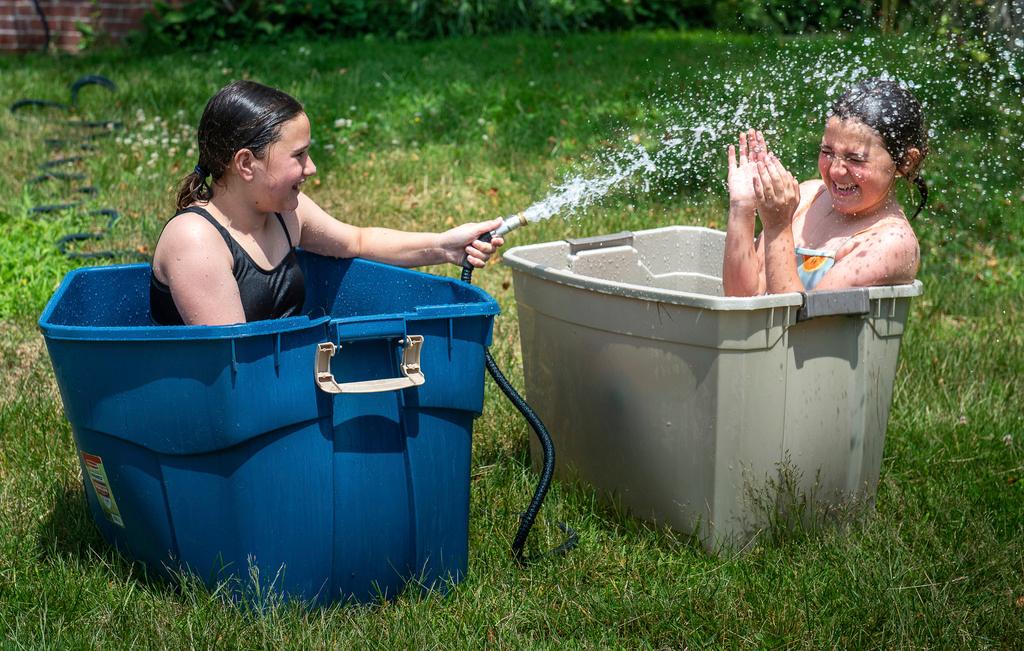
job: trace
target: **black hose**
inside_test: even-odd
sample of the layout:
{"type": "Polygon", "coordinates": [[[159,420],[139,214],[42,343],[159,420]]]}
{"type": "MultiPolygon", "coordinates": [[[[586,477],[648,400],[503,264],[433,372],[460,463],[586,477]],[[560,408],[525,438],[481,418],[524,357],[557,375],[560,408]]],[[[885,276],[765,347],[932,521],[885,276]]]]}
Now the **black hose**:
{"type": "Polygon", "coordinates": [[[23,99],[15,102],[10,106],[10,112],[14,113],[23,108],[31,106],[43,108],[56,108],[65,112],[69,107],[67,104],[48,100],[28,99],[23,99]]]}
{"type": "Polygon", "coordinates": [[[44,52],[48,52],[51,38],[49,25],[45,14],[42,9],[38,0],[32,0],[37,13],[42,23],[45,38],[42,50],[44,52]]]}
{"type": "Polygon", "coordinates": [[[130,252],[106,251],[78,252],[68,250],[68,245],[75,242],[103,239],[121,217],[118,211],[111,209],[101,209],[90,211],[89,215],[108,216],[108,221],[105,228],[97,232],[87,232],[71,233],[63,236],[56,243],[58,250],[67,257],[71,259],[111,259],[130,252]]]}
{"type": "MultiPolygon", "coordinates": [[[[110,250],[83,252],[72,250],[73,243],[104,239],[120,218],[120,213],[112,208],[104,208],[88,212],[88,216],[104,216],[108,218],[105,226],[89,231],[69,233],[59,238],[54,244],[60,253],[71,259],[106,259],[126,256],[148,258],[137,251],[118,251],[110,250]]],[[[43,142],[52,149],[76,149],[83,152],[90,152],[96,150],[95,141],[110,136],[114,130],[123,128],[123,123],[109,120],[93,121],[75,119],[62,122],[66,128],[103,129],[72,138],[49,138],[43,142]]],[[[80,90],[87,85],[98,85],[110,91],[117,91],[114,82],[100,75],[83,75],[70,84],[70,104],[46,100],[24,99],[15,102],[9,107],[12,114],[30,107],[45,108],[55,108],[66,113],[77,105],[80,90]]],[[[28,180],[27,184],[37,184],[49,181],[85,181],[86,174],[75,171],[58,171],[82,163],[86,158],[81,155],[71,155],[52,159],[37,165],[43,173],[28,180]]],[[[30,214],[37,217],[82,207],[83,199],[68,202],[39,205],[30,208],[30,214]]],[[[77,196],[98,194],[98,188],[93,185],[85,185],[71,190],[77,196]]]]}
{"type": "MultiPolygon", "coordinates": [[[[520,412],[535,432],[543,450],[543,465],[540,478],[531,501],[526,511],[521,514],[519,526],[511,547],[514,558],[521,565],[530,561],[525,556],[524,550],[527,538],[539,512],[550,486],[555,466],[555,450],[550,434],[537,414],[514,388],[501,371],[490,352],[485,350],[485,365],[492,378],[505,395],[520,412]]],[[[543,555],[563,555],[578,545],[578,535],[571,527],[559,521],[557,525],[568,537],[563,543],[543,555]]],[[[473,268],[467,261],[463,266],[461,281],[471,284],[473,268]]],[[[482,241],[489,242],[492,236],[488,233],[481,237],[482,241]]]]}
{"type": "Polygon", "coordinates": [[[70,87],[71,105],[77,105],[78,94],[81,88],[87,85],[99,85],[106,88],[111,91],[116,91],[116,84],[109,79],[101,75],[92,74],[80,77],[73,82],[70,87]]]}

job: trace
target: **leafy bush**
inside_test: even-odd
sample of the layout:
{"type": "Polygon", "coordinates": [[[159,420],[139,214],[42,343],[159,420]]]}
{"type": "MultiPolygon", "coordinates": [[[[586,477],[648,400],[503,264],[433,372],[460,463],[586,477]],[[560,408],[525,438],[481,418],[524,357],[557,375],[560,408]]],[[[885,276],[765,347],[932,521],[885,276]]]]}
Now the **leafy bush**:
{"type": "Polygon", "coordinates": [[[874,0],[838,0],[826,3],[809,3],[796,0],[722,0],[714,4],[714,24],[722,28],[749,31],[767,31],[789,33],[801,33],[811,31],[835,31],[870,25],[875,21],[876,8],[874,0]]]}
{"type": "Polygon", "coordinates": [[[145,32],[141,44],[171,47],[202,47],[216,40],[253,41],[272,39],[286,33],[348,37],[371,34],[404,40],[521,31],[547,33],[630,29],[640,27],[699,27],[735,31],[763,31],[788,34],[873,29],[889,32],[921,27],[937,33],[965,34],[976,39],[991,31],[1020,35],[1024,25],[1024,5],[1008,0],[981,3],[976,0],[837,0],[812,4],[798,0],[486,0],[200,0],[174,6],[163,0],[157,0],[153,12],[144,19],[145,32]]]}
{"type": "Polygon", "coordinates": [[[789,33],[828,32],[873,28],[884,32],[905,31],[909,29],[922,29],[936,33],[968,33],[974,36],[995,32],[1020,36],[1024,29],[1024,5],[1013,0],[997,0],[989,2],[978,0],[834,0],[830,2],[810,3],[799,0],[720,0],[713,3],[712,23],[717,28],[789,33]]]}
{"type": "Polygon", "coordinates": [[[595,29],[623,29],[641,26],[668,26],[707,25],[708,13],[697,0],[320,0],[228,0],[189,2],[177,8],[158,0],[152,13],[145,18],[146,40],[174,46],[209,43],[212,39],[259,40],[289,32],[343,36],[373,34],[401,39],[417,39],[526,30],[541,32],[571,32],[595,29]]]}

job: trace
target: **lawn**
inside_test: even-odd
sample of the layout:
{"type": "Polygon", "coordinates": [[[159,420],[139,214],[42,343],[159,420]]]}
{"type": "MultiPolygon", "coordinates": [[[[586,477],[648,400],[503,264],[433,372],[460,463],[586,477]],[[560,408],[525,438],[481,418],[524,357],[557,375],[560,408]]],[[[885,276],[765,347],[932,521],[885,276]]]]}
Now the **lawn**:
{"type": "MultiPolygon", "coordinates": [[[[223,46],[206,51],[153,56],[108,49],[76,57],[0,57],[0,106],[25,98],[67,102],[69,83],[84,74],[105,74],[118,88],[84,87],[72,118],[123,122],[87,152],[50,150],[45,139],[69,136],[62,112],[32,107],[0,114],[0,226],[0,351],[0,639],[5,648],[155,647],[612,648],[1013,648],[1024,636],[1024,307],[1021,81],[999,56],[982,65],[970,51],[920,38],[813,37],[781,40],[700,33],[636,32],[551,38],[518,35],[421,43],[287,40],[273,47],[223,46]],[[764,536],[748,554],[715,558],[683,535],[640,522],[602,503],[586,486],[555,482],[530,541],[533,552],[559,542],[558,520],[577,528],[581,545],[566,556],[519,568],[507,551],[537,476],[529,469],[527,426],[488,380],[484,413],[474,426],[468,577],[445,597],[408,593],[384,604],[311,610],[285,604],[254,613],[188,580],[174,586],[152,580],[105,544],[90,521],[70,430],[35,321],[63,275],[76,266],[145,259],[172,209],[176,182],[195,163],[194,132],[205,101],[219,86],[242,76],[280,87],[302,100],[311,118],[318,175],[305,186],[336,217],[357,224],[428,230],[523,210],[573,175],[598,175],[638,142],[655,152],[666,134],[692,133],[692,144],[666,157],[657,175],[623,185],[602,202],[509,235],[509,246],[679,223],[725,227],[724,146],[738,127],[761,126],[798,178],[812,177],[825,102],[853,78],[884,73],[914,84],[931,123],[932,150],[924,168],[932,202],[914,225],[921,239],[923,296],[914,300],[903,342],[875,511],[846,529],[764,536]],[[115,252],[111,260],[69,258],[53,245],[64,234],[102,230],[108,220],[89,211],[113,207],[122,217],[104,238],[71,245],[76,252],[115,252]],[[85,158],[60,169],[83,172],[84,181],[29,183],[48,158],[79,153],[85,158]],[[98,188],[78,209],[38,214],[31,207],[63,201],[85,183],[98,188]]],[[[497,262],[473,278],[501,304],[491,351],[515,385],[523,383],[511,270],[497,262]]],[[[457,268],[428,268],[455,277],[457,268]]]]}

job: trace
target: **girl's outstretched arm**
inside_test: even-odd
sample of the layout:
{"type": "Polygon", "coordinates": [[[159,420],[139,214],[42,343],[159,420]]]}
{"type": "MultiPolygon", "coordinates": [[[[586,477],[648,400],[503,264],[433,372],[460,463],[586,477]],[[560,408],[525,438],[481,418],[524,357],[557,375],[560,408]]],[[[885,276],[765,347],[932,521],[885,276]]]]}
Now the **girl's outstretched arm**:
{"type": "Polygon", "coordinates": [[[404,267],[412,267],[449,262],[458,264],[468,257],[469,264],[482,268],[491,254],[504,243],[501,237],[496,237],[489,243],[480,241],[478,237],[499,227],[502,220],[465,224],[441,233],[418,233],[374,227],[357,227],[335,219],[304,194],[300,194],[297,213],[300,224],[300,245],[313,253],[343,258],[359,257],[404,267]]]}

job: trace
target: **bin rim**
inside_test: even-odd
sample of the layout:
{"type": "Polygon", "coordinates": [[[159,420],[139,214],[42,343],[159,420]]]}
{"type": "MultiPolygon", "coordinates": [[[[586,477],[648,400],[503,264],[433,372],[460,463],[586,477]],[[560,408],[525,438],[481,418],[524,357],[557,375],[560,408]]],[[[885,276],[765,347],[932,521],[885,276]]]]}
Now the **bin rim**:
{"type": "Polygon", "coordinates": [[[217,326],[170,326],[151,324],[139,326],[92,326],[72,325],[52,322],[53,316],[67,289],[78,276],[100,270],[107,272],[129,271],[152,267],[147,263],[133,263],[76,268],[65,275],[57,289],[50,298],[39,318],[37,324],[45,338],[67,340],[148,340],[169,341],[201,339],[227,339],[298,330],[314,325],[314,321],[305,316],[291,317],[281,320],[217,326]]]}
{"type": "MultiPolygon", "coordinates": [[[[419,318],[429,318],[491,316],[500,314],[500,307],[496,299],[480,287],[449,276],[429,273],[417,270],[358,257],[350,258],[339,258],[313,253],[297,246],[296,252],[308,256],[326,258],[337,260],[348,260],[372,267],[379,267],[403,274],[409,274],[427,277],[437,282],[443,282],[458,285],[461,290],[477,296],[478,300],[474,302],[440,303],[418,306],[409,311],[383,314],[382,316],[399,315],[412,320],[419,318]]],[[[340,319],[347,321],[361,319],[362,314],[348,317],[334,317],[335,320],[340,319]]],[[[366,318],[380,319],[382,314],[376,314],[366,318]]]]}
{"type": "MultiPolygon", "coordinates": [[[[720,311],[733,311],[763,309],[783,307],[802,307],[805,293],[793,292],[746,297],[733,297],[717,296],[660,288],[579,275],[566,268],[556,268],[530,259],[530,253],[568,245],[568,240],[553,241],[515,247],[504,253],[501,260],[515,271],[560,284],[603,294],[720,311]]],[[[859,288],[850,288],[859,291],[867,289],[869,300],[917,297],[923,292],[923,285],[918,279],[908,284],[859,288]]],[[[675,225],[661,228],[638,231],[633,235],[641,236],[671,230],[696,230],[722,233],[705,227],[690,227],[675,225]]]]}
{"type": "MultiPolygon", "coordinates": [[[[434,275],[399,267],[393,267],[403,272],[428,276],[436,280],[457,284],[480,299],[473,303],[434,304],[415,307],[411,310],[382,314],[335,317],[328,315],[305,315],[218,326],[145,325],[127,326],[88,326],[53,323],[52,318],[66,290],[77,276],[102,270],[106,272],[129,271],[152,268],[148,263],[123,264],[83,267],[69,271],[48,301],[37,322],[44,338],[54,340],[93,341],[201,341],[239,339],[249,337],[285,334],[322,326],[333,321],[349,323],[378,320],[383,316],[403,319],[410,321],[444,318],[458,318],[497,315],[501,309],[494,298],[478,287],[465,284],[451,277],[434,275]]],[[[392,267],[373,261],[358,259],[365,264],[392,267]]]]}

